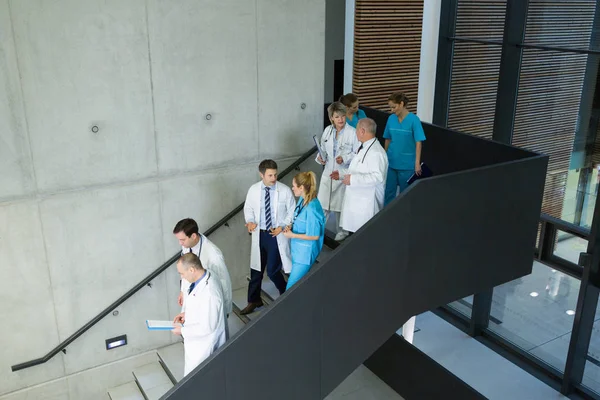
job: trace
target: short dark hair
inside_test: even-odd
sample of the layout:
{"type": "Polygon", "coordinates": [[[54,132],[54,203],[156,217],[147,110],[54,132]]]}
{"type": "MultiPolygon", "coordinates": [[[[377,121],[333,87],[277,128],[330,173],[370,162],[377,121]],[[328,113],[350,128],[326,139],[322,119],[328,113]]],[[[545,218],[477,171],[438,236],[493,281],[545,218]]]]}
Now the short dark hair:
{"type": "Polygon", "coordinates": [[[261,161],[258,168],[260,173],[263,174],[265,173],[267,169],[272,169],[277,170],[278,168],[277,164],[274,160],[268,159],[264,159],[266,160],[261,161]]]}
{"type": "Polygon", "coordinates": [[[394,92],[396,93],[393,93],[389,96],[388,101],[391,101],[396,104],[404,103],[404,107],[407,107],[409,102],[409,98],[403,93],[399,92],[394,92]]]}
{"type": "Polygon", "coordinates": [[[198,256],[197,256],[193,253],[190,252],[185,254],[180,257],[178,261],[181,262],[183,267],[186,268],[193,268],[197,270],[199,270],[204,269],[202,264],[198,256]]]}
{"type": "Polygon", "coordinates": [[[196,221],[190,218],[186,218],[178,222],[175,226],[173,230],[173,235],[183,231],[187,237],[191,237],[194,233],[195,234],[199,235],[199,229],[196,221]]]}

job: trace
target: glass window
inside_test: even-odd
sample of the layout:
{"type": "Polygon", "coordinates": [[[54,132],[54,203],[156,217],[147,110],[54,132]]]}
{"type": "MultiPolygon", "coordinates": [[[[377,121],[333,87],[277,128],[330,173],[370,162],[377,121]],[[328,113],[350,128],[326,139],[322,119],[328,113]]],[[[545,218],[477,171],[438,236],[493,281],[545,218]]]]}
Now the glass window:
{"type": "Polygon", "coordinates": [[[557,241],[554,248],[554,255],[575,264],[579,264],[579,259],[580,253],[587,251],[588,241],[577,236],[567,233],[559,231],[557,237],[557,241]]]}
{"type": "Polygon", "coordinates": [[[600,394],[600,311],[600,303],[596,309],[596,315],[589,346],[587,359],[582,383],[585,386],[600,394]]]}
{"type": "MultiPolygon", "coordinates": [[[[499,74],[501,53],[502,49],[500,45],[493,45],[455,41],[453,58],[448,116],[448,127],[463,132],[491,139],[492,135],[499,74]]],[[[460,0],[457,5],[456,26],[455,37],[472,38],[502,42],[506,9],[506,0],[500,0],[468,1],[460,0]]]]}
{"type": "Polygon", "coordinates": [[[542,212],[581,226],[590,226],[594,206],[596,185],[593,159],[594,147],[586,144],[597,134],[590,128],[592,104],[589,100],[583,101],[594,88],[585,84],[595,80],[598,70],[597,65],[588,65],[588,56],[584,54],[569,53],[525,48],[523,52],[518,91],[513,136],[514,145],[545,154],[550,157],[542,207],[542,212]]]}
{"type": "Polygon", "coordinates": [[[534,261],[532,274],[504,284],[494,289],[493,300],[489,329],[527,352],[560,371],[564,371],[580,284],[579,280],[534,261]]]}
{"type": "Polygon", "coordinates": [[[461,314],[470,319],[472,315],[473,300],[473,296],[471,295],[448,304],[451,308],[457,311],[461,314]]]}
{"type": "Polygon", "coordinates": [[[576,49],[589,49],[597,0],[579,0],[575,2],[562,0],[529,0],[526,28],[524,43],[528,44],[576,49]]]}

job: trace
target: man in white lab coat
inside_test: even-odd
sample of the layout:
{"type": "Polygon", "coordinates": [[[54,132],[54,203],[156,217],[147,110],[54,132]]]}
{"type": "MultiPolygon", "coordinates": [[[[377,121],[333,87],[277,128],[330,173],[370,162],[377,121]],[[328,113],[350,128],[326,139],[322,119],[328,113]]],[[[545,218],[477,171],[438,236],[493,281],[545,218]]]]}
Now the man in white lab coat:
{"type": "Polygon", "coordinates": [[[251,257],[250,263],[251,271],[251,278],[248,289],[248,304],[241,312],[242,316],[251,313],[258,307],[264,305],[260,296],[262,281],[265,269],[269,278],[275,285],[281,294],[285,291],[286,285],[282,270],[288,274],[291,270],[291,263],[290,242],[282,233],[284,228],[292,224],[295,207],[295,198],[290,188],[281,182],[277,182],[277,163],[272,160],[263,160],[259,165],[259,172],[261,181],[251,186],[248,191],[244,207],[244,213],[247,230],[252,234],[251,257]]]}
{"type": "MultiPolygon", "coordinates": [[[[220,284],[224,299],[224,310],[226,314],[226,336],[229,337],[229,333],[227,317],[232,311],[232,286],[230,276],[222,253],[218,247],[205,236],[199,233],[197,222],[189,217],[178,222],[172,231],[182,247],[182,254],[192,253],[199,257],[203,267],[212,273],[220,284]]],[[[180,285],[180,291],[178,299],[178,305],[183,306],[184,299],[191,283],[182,278],[180,285]]]]}
{"type": "Polygon", "coordinates": [[[175,317],[174,323],[180,323],[184,326],[176,326],[173,330],[174,334],[183,336],[185,359],[184,376],[188,374],[222,345],[226,342],[225,325],[225,314],[223,308],[223,296],[219,284],[210,271],[204,269],[198,257],[194,254],[189,253],[182,256],[177,263],[177,269],[182,279],[191,283],[188,289],[188,294],[185,298],[183,306],[184,311],[175,317]]]}
{"type": "Polygon", "coordinates": [[[361,144],[356,154],[352,160],[347,170],[341,171],[338,178],[347,186],[341,216],[341,227],[350,232],[355,232],[383,208],[386,177],[388,168],[388,159],[385,151],[375,136],[377,127],[375,122],[370,117],[359,120],[356,129],[357,139],[361,144]]]}

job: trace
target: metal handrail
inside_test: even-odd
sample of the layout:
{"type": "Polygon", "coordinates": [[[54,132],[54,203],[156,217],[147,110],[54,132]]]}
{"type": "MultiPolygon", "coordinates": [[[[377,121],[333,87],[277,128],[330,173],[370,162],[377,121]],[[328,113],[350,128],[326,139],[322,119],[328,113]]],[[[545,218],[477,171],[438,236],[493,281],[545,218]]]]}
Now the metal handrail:
{"type": "MultiPolygon", "coordinates": [[[[62,351],[66,351],[66,347],[82,335],[112,311],[148,284],[180,258],[181,252],[177,253],[115,301],[99,313],[93,318],[74,333],[55,347],[42,357],[11,366],[11,370],[14,372],[45,363],[62,351]]],[[[224,225],[239,212],[244,208],[244,202],[239,205],[220,220],[203,233],[208,236],[224,225]]],[[[317,151],[316,145],[306,152],[282,172],[279,176],[280,180],[295,169],[317,151]]]]}
{"type": "Polygon", "coordinates": [[[590,234],[590,229],[586,228],[576,225],[554,217],[544,213],[542,213],[540,217],[540,222],[544,223],[548,223],[552,225],[559,231],[565,232],[579,237],[587,240],[590,234]]]}

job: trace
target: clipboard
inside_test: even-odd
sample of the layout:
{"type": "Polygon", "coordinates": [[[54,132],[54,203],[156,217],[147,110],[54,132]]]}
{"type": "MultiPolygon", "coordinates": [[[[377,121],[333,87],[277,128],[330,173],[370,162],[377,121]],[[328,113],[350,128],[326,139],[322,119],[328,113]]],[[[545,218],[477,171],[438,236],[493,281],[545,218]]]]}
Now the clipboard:
{"type": "Polygon", "coordinates": [[[153,331],[160,331],[171,330],[175,328],[177,326],[181,326],[181,324],[174,324],[173,321],[161,320],[146,320],[146,323],[148,330],[153,331]]]}
{"type": "Polygon", "coordinates": [[[421,168],[422,172],[420,176],[415,173],[412,174],[410,178],[406,181],[408,185],[409,185],[415,182],[416,180],[433,176],[432,172],[427,165],[423,162],[421,164],[421,168]]]}
{"type": "Polygon", "coordinates": [[[317,135],[313,135],[313,140],[317,148],[317,150],[321,158],[324,162],[327,162],[327,156],[326,152],[324,152],[316,136],[317,135]]]}

